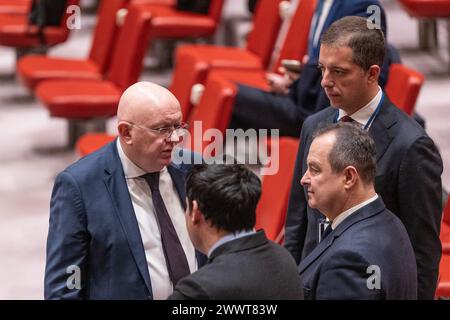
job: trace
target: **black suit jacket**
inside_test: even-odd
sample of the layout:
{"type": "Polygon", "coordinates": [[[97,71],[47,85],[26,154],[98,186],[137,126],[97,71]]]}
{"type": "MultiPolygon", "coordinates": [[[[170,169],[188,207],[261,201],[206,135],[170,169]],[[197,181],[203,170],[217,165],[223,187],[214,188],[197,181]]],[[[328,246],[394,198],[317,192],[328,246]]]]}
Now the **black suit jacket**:
{"type": "Polygon", "coordinates": [[[299,267],[300,274],[303,282],[305,299],[371,299],[375,300],[384,299],[417,299],[417,275],[414,252],[404,226],[398,218],[386,209],[383,200],[379,198],[356,211],[344,220],[302,261],[299,267]]]}
{"type": "MultiPolygon", "coordinates": [[[[442,211],[442,194],[441,175],[443,166],[439,152],[433,142],[418,124],[395,106],[385,97],[379,113],[376,117],[369,130],[375,141],[377,153],[377,169],[375,185],[377,193],[381,196],[387,208],[399,217],[404,224],[409,235],[415,252],[418,272],[418,299],[433,299],[436,286],[441,250],[439,234],[442,211]]],[[[297,157],[286,222],[285,246],[293,255],[298,263],[318,245],[318,219],[324,217],[321,213],[307,206],[307,196],[304,189],[300,184],[300,180],[306,170],[306,159],[312,139],[312,134],[320,123],[332,123],[338,111],[334,108],[330,107],[310,117],[305,121],[301,134],[301,142],[297,157]]]]}
{"type": "MultiPolygon", "coordinates": [[[[121,162],[118,153],[115,140],[98,151],[76,162],[57,176],[53,190],[50,208],[50,222],[47,243],[47,255],[45,275],[45,299],[152,299],[153,295],[146,257],[138,224],[129,194],[121,162]],[[68,287],[67,282],[77,268],[80,272],[80,287],[68,287]]],[[[167,167],[180,199],[181,204],[185,207],[185,177],[191,166],[187,164],[172,164],[167,167]]],[[[199,266],[206,262],[206,257],[197,252],[199,266]]]]}
{"type": "Polygon", "coordinates": [[[177,285],[173,294],[169,299],[175,300],[194,299],[199,300],[240,299],[302,299],[302,287],[295,262],[286,250],[280,246],[269,241],[262,230],[254,234],[236,239],[217,247],[212,253],[207,264],[196,272],[182,279],[177,285]]]}

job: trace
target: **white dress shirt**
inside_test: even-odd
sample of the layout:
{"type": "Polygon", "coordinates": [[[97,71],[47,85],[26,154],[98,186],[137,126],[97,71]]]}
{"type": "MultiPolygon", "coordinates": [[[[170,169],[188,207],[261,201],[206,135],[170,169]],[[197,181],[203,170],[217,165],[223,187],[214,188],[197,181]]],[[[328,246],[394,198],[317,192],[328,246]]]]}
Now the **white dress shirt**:
{"type": "MultiPolygon", "coordinates": [[[[383,93],[381,88],[379,86],[379,90],[377,94],[370,102],[360,109],[354,113],[350,115],[349,116],[364,127],[365,127],[373,113],[375,112],[382,98],[383,93]]],[[[338,121],[343,117],[347,115],[348,115],[344,110],[340,109],[339,110],[338,121]]],[[[368,130],[372,124],[373,120],[366,129],[368,130]]]]}
{"type": "Polygon", "coordinates": [[[357,205],[343,212],[336,217],[333,221],[331,225],[332,230],[333,230],[347,218],[352,214],[361,208],[376,200],[378,197],[377,193],[376,195],[357,205]]]}
{"type": "MultiPolygon", "coordinates": [[[[173,291],[173,286],[170,280],[162,245],[160,230],[155,210],[152,201],[151,192],[146,180],[142,177],[146,172],[134,164],[125,154],[118,138],[117,143],[118,152],[121,161],[133,207],[137,220],[144,249],[151,281],[152,290],[154,299],[166,299],[173,291]]],[[[185,253],[191,273],[197,270],[197,263],[195,253],[195,249],[191,242],[187,231],[184,213],[177,191],[173,183],[166,166],[160,173],[159,189],[165,205],[185,253]]]]}

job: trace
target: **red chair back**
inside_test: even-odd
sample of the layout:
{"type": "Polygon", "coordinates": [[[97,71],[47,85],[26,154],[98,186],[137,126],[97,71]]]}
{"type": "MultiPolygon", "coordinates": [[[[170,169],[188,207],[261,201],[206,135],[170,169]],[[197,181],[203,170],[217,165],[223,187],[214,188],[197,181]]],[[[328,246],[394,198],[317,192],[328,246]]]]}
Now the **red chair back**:
{"type": "Polygon", "coordinates": [[[450,195],[447,200],[446,205],[444,209],[443,216],[443,222],[449,225],[450,227],[450,195]]]}
{"type": "Polygon", "coordinates": [[[256,210],[256,229],[264,229],[267,236],[270,240],[280,242],[283,233],[291,185],[299,142],[298,139],[283,137],[279,139],[279,144],[270,146],[272,157],[274,157],[274,148],[278,148],[279,152],[279,159],[278,172],[274,175],[269,175],[263,176],[261,197],[256,210]]]}
{"type": "Polygon", "coordinates": [[[246,48],[249,51],[257,55],[261,59],[263,66],[267,67],[269,63],[282,21],[279,14],[279,4],[282,0],[259,0],[256,7],[253,22],[253,29],[249,34],[246,48]]]}
{"type": "Polygon", "coordinates": [[[190,147],[193,150],[197,152],[202,153],[205,147],[211,143],[207,141],[203,142],[203,133],[209,129],[218,129],[222,134],[224,134],[230,120],[237,91],[236,85],[232,82],[223,77],[214,75],[212,72],[208,77],[205,88],[206,88],[199,104],[192,110],[188,120],[189,128],[193,143],[190,147]],[[201,136],[198,136],[194,129],[194,121],[201,121],[202,129],[201,136]],[[195,143],[195,141],[202,141],[202,143],[195,143]]]}
{"type": "Polygon", "coordinates": [[[144,56],[148,45],[151,15],[149,12],[141,12],[138,6],[130,6],[124,24],[120,30],[113,54],[108,74],[108,79],[113,82],[119,87],[124,90],[137,81],[141,72],[144,56]]]}
{"type": "Polygon", "coordinates": [[[89,58],[99,66],[99,70],[103,73],[108,69],[113,50],[113,46],[117,36],[119,28],[117,27],[116,20],[116,14],[118,10],[125,7],[129,0],[102,0],[100,4],[97,23],[94,34],[89,58]]]}
{"type": "Polygon", "coordinates": [[[391,64],[389,71],[389,77],[385,89],[385,91],[391,101],[398,107],[409,115],[413,113],[417,98],[424,81],[424,76],[420,73],[401,64],[391,64]]]}
{"type": "Polygon", "coordinates": [[[308,41],[311,23],[316,7],[316,0],[301,0],[292,18],[287,35],[284,41],[278,58],[273,70],[275,73],[281,64],[281,60],[286,59],[292,59],[302,61],[305,54],[307,54],[308,46],[308,41]]]}

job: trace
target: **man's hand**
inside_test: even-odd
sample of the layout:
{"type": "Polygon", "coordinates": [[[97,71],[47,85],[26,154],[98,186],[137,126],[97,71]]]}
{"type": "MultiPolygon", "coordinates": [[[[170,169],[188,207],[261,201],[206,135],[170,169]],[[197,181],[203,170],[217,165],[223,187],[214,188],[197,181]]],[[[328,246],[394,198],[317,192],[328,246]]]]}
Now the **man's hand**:
{"type": "Polygon", "coordinates": [[[299,76],[299,74],[287,70],[283,67],[279,67],[278,71],[282,74],[281,75],[276,73],[266,73],[266,79],[270,87],[270,91],[276,94],[283,95],[287,95],[289,92],[289,87],[299,76]]]}

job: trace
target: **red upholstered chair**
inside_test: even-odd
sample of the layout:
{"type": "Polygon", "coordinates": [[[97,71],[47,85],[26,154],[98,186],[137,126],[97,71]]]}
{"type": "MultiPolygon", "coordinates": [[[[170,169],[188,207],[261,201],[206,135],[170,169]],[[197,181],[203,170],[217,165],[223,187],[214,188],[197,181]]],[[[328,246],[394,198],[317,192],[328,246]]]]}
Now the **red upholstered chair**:
{"type": "MultiPolygon", "coordinates": [[[[149,25],[151,17],[148,12],[141,12],[138,7],[131,6],[124,24],[121,29],[114,49],[111,63],[106,80],[98,81],[93,80],[85,81],[80,80],[52,81],[43,81],[36,87],[36,95],[49,111],[51,116],[69,119],[69,123],[76,124],[80,120],[86,120],[98,118],[104,119],[116,115],[117,105],[121,95],[125,89],[138,80],[142,68],[142,64],[148,41],[149,25]]],[[[69,137],[69,143],[72,147],[80,133],[75,130],[69,137]]]]}
{"type": "Polygon", "coordinates": [[[385,88],[386,93],[393,103],[409,115],[413,114],[416,101],[424,81],[424,76],[420,73],[401,64],[391,64],[389,71],[389,78],[385,88]]]}
{"type": "MultiPolygon", "coordinates": [[[[191,89],[194,84],[199,83],[204,83],[208,72],[213,69],[253,70],[261,75],[264,80],[265,71],[267,66],[260,56],[253,53],[249,50],[245,51],[240,49],[200,46],[182,46],[177,52],[177,65],[174,74],[171,90],[179,100],[182,106],[184,115],[188,116],[192,106],[190,99],[191,89]]],[[[310,23],[315,10],[316,1],[301,1],[298,6],[293,17],[287,34],[276,63],[271,71],[276,71],[278,68],[282,59],[294,59],[301,60],[307,51],[307,45],[310,23]]],[[[257,25],[255,20],[255,27],[251,35],[267,32],[273,32],[273,25],[270,30],[268,24],[257,25]],[[259,31],[255,28],[260,25],[259,31]]],[[[265,41],[270,42],[273,49],[274,41],[270,38],[265,41]]],[[[263,1],[257,9],[261,9],[266,2],[263,1]]],[[[273,7],[271,11],[273,16],[273,7]]],[[[256,15],[260,13],[257,10],[256,15]]]]}
{"type": "Polygon", "coordinates": [[[99,149],[116,138],[117,137],[113,135],[109,135],[105,133],[88,133],[83,135],[77,140],[76,145],[76,151],[79,156],[83,157],[99,149]]]}
{"type": "MultiPolygon", "coordinates": [[[[448,37],[450,37],[450,1],[446,0],[400,0],[399,2],[409,15],[418,19],[419,33],[419,48],[435,50],[438,48],[438,36],[437,32],[438,30],[436,22],[437,19],[443,18],[447,20],[447,29],[448,37]]],[[[450,54],[450,44],[447,42],[449,52],[450,54]]],[[[450,62],[448,66],[450,68],[450,62]]]]}
{"type": "Polygon", "coordinates": [[[443,254],[441,258],[439,269],[439,279],[437,289],[435,294],[436,298],[442,297],[443,298],[450,298],[450,255],[448,254],[443,254]]]}
{"type": "MultiPolygon", "coordinates": [[[[41,39],[38,33],[37,27],[33,26],[30,27],[28,23],[26,14],[17,15],[9,14],[0,14],[0,45],[23,49],[27,49],[39,47],[42,47],[41,39]]],[[[44,28],[43,33],[43,38],[44,36],[46,46],[52,46],[66,41],[69,35],[70,29],[66,27],[66,22],[71,13],[66,13],[61,21],[60,26],[49,26],[44,28]]],[[[68,0],[67,6],[74,5],[78,5],[79,0],[68,0]]]]}
{"type": "Polygon", "coordinates": [[[299,142],[298,139],[283,137],[279,140],[278,146],[273,144],[270,147],[272,155],[276,160],[274,148],[278,148],[279,152],[278,171],[275,175],[267,175],[263,176],[262,185],[262,194],[256,210],[256,229],[264,229],[267,236],[270,240],[281,243],[284,237],[284,227],[291,185],[299,142]]]}
{"type": "Polygon", "coordinates": [[[407,11],[409,15],[416,17],[425,18],[450,17],[450,1],[446,0],[401,0],[399,1],[403,8],[407,11]]]}
{"type": "Polygon", "coordinates": [[[0,13],[13,14],[25,14],[29,12],[31,8],[31,0],[0,0],[0,13]]]}
{"type": "Polygon", "coordinates": [[[442,251],[445,253],[450,254],[450,196],[447,200],[446,206],[445,206],[443,214],[443,220],[441,226],[440,234],[440,238],[442,246],[442,251]]]}
{"type": "Polygon", "coordinates": [[[255,14],[253,20],[253,28],[248,36],[247,43],[245,48],[235,48],[219,46],[205,45],[184,45],[177,48],[175,58],[175,68],[172,83],[170,87],[171,92],[178,98],[182,107],[184,116],[187,117],[192,106],[189,101],[190,94],[192,86],[196,83],[203,83],[206,81],[207,73],[210,68],[242,68],[251,69],[266,68],[269,63],[281,23],[278,6],[281,0],[260,0],[257,5],[255,14]]]}
{"type": "Polygon", "coordinates": [[[150,28],[151,29],[150,33],[151,39],[157,38],[172,39],[184,38],[207,37],[213,36],[219,22],[224,1],[225,0],[211,0],[209,11],[207,15],[181,11],[177,11],[173,6],[152,4],[145,4],[139,5],[141,11],[151,12],[152,18],[150,28]]]}
{"type": "Polygon", "coordinates": [[[22,58],[18,61],[17,68],[17,74],[24,84],[32,91],[41,80],[53,80],[66,79],[77,80],[81,79],[88,80],[101,80],[108,69],[113,50],[113,46],[117,37],[118,32],[118,28],[116,24],[116,15],[117,11],[125,6],[129,0],[102,0],[99,10],[97,23],[89,56],[85,60],[77,59],[50,57],[43,55],[29,55],[22,58]]]}

